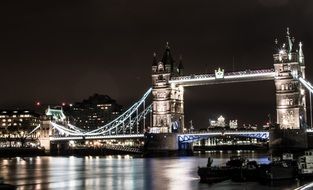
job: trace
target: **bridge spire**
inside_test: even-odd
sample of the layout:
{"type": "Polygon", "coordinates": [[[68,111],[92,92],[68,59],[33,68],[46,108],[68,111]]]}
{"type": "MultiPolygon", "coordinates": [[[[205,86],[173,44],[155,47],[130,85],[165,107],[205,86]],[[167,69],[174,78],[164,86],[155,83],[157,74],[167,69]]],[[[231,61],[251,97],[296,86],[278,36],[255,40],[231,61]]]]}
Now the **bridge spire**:
{"type": "Polygon", "coordinates": [[[183,72],[184,68],[182,62],[182,55],[180,55],[179,60],[179,64],[177,68],[178,69],[178,73],[179,75],[183,75],[183,72]]]}
{"type": "Polygon", "coordinates": [[[154,51],[153,56],[153,62],[152,66],[157,66],[157,61],[156,57],[157,55],[154,51]]]}
{"type": "Polygon", "coordinates": [[[293,44],[294,38],[291,38],[290,36],[290,32],[289,27],[287,27],[286,34],[287,41],[288,47],[288,53],[291,53],[293,50],[293,44]]]}
{"type": "Polygon", "coordinates": [[[299,62],[301,66],[304,66],[304,56],[302,48],[303,45],[302,42],[299,42],[299,62]]]}
{"type": "Polygon", "coordinates": [[[274,44],[274,49],[273,50],[274,54],[275,54],[279,53],[280,49],[280,47],[278,43],[278,39],[276,38],[275,37],[274,44]]]}
{"type": "Polygon", "coordinates": [[[166,42],[166,49],[170,49],[169,42],[166,42]]]}
{"type": "MultiPolygon", "coordinates": [[[[156,54],[154,51],[153,55],[152,70],[153,73],[156,73],[158,70],[158,64],[156,56],[156,54]]],[[[163,68],[162,64],[161,67],[163,68]]]]}
{"type": "Polygon", "coordinates": [[[286,36],[288,45],[288,53],[291,53],[292,49],[292,44],[293,46],[290,35],[289,27],[287,27],[286,35],[287,34],[286,36]]]}
{"type": "Polygon", "coordinates": [[[168,72],[173,72],[174,66],[173,68],[174,64],[174,59],[172,57],[170,47],[168,42],[166,42],[166,47],[165,51],[163,55],[162,61],[165,67],[165,70],[168,72]]]}

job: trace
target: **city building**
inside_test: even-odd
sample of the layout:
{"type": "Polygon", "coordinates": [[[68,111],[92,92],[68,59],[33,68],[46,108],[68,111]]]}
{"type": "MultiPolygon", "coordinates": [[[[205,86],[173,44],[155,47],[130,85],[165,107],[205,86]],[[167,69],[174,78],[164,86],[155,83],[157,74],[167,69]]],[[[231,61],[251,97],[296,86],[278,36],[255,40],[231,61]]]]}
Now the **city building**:
{"type": "Polygon", "coordinates": [[[104,95],[95,94],[84,101],[73,104],[65,105],[63,107],[64,112],[68,119],[70,123],[80,128],[87,130],[92,130],[102,126],[114,119],[122,112],[122,106],[116,103],[117,102],[109,97],[110,96],[104,95]]]}
{"type": "Polygon", "coordinates": [[[241,129],[246,130],[257,130],[258,129],[258,125],[256,124],[243,124],[241,128],[241,129]]]}
{"type": "Polygon", "coordinates": [[[238,120],[230,120],[229,123],[229,128],[232,129],[237,129],[238,127],[238,120]]]}
{"type": "Polygon", "coordinates": [[[220,128],[229,129],[227,128],[232,129],[237,129],[238,127],[238,121],[237,119],[231,120],[229,120],[228,126],[226,120],[222,115],[220,116],[215,120],[213,119],[209,119],[209,129],[220,128]]]}
{"type": "Polygon", "coordinates": [[[0,135],[2,135],[6,136],[9,134],[12,136],[23,136],[25,135],[34,129],[34,128],[38,126],[40,122],[40,115],[30,110],[0,110],[0,135]]]}
{"type": "Polygon", "coordinates": [[[209,128],[224,127],[226,126],[225,122],[225,118],[221,115],[221,116],[216,119],[218,120],[215,120],[209,119],[209,128]]]}

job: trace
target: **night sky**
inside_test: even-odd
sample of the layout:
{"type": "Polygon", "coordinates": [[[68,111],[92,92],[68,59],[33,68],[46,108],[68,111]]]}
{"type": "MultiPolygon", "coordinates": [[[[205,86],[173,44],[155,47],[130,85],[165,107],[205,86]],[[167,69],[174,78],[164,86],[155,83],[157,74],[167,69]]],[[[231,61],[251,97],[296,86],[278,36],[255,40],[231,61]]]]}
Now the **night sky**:
{"type": "MultiPolygon", "coordinates": [[[[274,38],[284,38],[286,27],[290,27],[292,36],[304,42],[304,50],[308,79],[313,82],[313,0],[243,0],[239,1],[223,0],[209,1],[201,0],[189,1],[175,0],[149,1],[93,0],[83,1],[79,0],[69,2],[57,1],[25,1],[21,3],[15,1],[1,2],[0,11],[0,79],[1,83],[0,108],[32,108],[35,101],[40,101],[44,104],[55,104],[80,101],[95,93],[107,94],[126,107],[140,97],[151,85],[151,68],[153,51],[157,53],[160,59],[168,40],[176,63],[181,54],[186,74],[212,72],[218,67],[224,68],[226,72],[233,70],[233,57],[235,70],[273,68],[272,54],[274,38]]],[[[193,119],[196,128],[206,127],[208,120],[222,114],[229,119],[238,118],[240,123],[248,122],[265,123],[268,113],[275,114],[275,90],[273,81],[245,83],[185,88],[185,103],[186,121],[193,119]]]]}

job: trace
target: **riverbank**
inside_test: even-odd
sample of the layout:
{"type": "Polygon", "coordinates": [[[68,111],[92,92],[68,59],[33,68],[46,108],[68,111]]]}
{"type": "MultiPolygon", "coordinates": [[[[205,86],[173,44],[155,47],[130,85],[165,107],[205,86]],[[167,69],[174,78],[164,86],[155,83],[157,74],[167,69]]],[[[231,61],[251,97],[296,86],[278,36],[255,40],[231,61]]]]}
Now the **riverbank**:
{"type": "Polygon", "coordinates": [[[0,157],[10,157],[27,156],[46,156],[48,155],[45,151],[44,149],[36,148],[18,148],[12,147],[10,148],[0,148],[0,157]]]}
{"type": "Polygon", "coordinates": [[[195,151],[203,151],[220,150],[267,150],[269,149],[268,145],[216,145],[214,146],[194,146],[193,149],[195,151]]]}
{"type": "Polygon", "coordinates": [[[71,149],[59,151],[55,150],[55,151],[48,152],[43,149],[37,148],[17,148],[11,147],[13,148],[0,148],[0,157],[4,158],[7,157],[23,157],[44,156],[97,156],[118,155],[125,155],[129,154],[134,155],[140,155],[143,153],[141,152],[134,152],[123,150],[118,150],[103,148],[81,148],[71,149]]]}

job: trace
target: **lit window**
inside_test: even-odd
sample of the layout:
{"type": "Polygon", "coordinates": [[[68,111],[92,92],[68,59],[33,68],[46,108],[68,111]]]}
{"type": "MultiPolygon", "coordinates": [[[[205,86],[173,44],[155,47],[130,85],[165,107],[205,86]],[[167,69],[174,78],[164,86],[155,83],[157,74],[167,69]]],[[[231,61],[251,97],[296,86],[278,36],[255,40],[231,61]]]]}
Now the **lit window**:
{"type": "Polygon", "coordinates": [[[6,122],[6,119],[2,119],[2,122],[6,122]]]}

